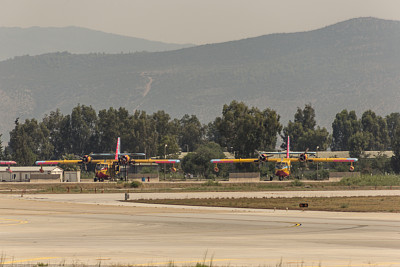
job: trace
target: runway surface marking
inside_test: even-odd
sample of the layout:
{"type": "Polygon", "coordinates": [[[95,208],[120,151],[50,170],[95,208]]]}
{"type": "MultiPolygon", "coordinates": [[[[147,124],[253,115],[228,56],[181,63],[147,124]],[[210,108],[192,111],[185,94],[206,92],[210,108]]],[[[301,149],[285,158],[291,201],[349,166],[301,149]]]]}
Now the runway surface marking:
{"type": "Polygon", "coordinates": [[[54,259],[58,257],[42,257],[40,258],[36,258],[20,260],[15,260],[4,262],[0,262],[1,266],[3,264],[12,264],[26,262],[42,260],[54,259]]]}
{"type": "Polygon", "coordinates": [[[0,218],[0,225],[3,226],[8,226],[24,224],[28,223],[28,221],[24,220],[18,220],[12,219],[0,218]]]}

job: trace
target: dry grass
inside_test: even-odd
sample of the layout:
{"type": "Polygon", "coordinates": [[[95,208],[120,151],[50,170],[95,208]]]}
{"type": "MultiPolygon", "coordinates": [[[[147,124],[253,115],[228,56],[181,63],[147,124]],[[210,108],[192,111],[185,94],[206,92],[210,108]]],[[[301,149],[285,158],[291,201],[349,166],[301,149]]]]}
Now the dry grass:
{"type": "Polygon", "coordinates": [[[361,190],[378,189],[400,189],[400,186],[389,184],[380,184],[376,185],[366,184],[360,185],[352,183],[339,184],[334,182],[315,182],[303,181],[296,183],[292,181],[278,182],[242,183],[204,182],[171,182],[149,183],[138,183],[141,185],[137,188],[132,188],[130,182],[112,182],[96,183],[92,182],[72,183],[34,184],[36,183],[0,183],[0,193],[20,193],[24,192],[29,193],[97,193],[101,192],[108,193],[112,193],[129,191],[142,192],[237,192],[246,191],[250,192],[259,191],[274,191],[291,190],[289,191],[304,190],[311,191],[315,190],[319,191],[328,190],[352,190],[357,189],[361,190]]]}
{"type": "Polygon", "coordinates": [[[305,198],[230,198],[208,199],[175,199],[153,200],[145,200],[133,201],[135,202],[161,204],[185,205],[198,206],[234,207],[239,208],[270,209],[281,209],[300,210],[304,209],[308,210],[329,211],[368,212],[392,212],[396,213],[400,212],[400,196],[384,196],[380,197],[353,197],[305,198]],[[308,203],[308,208],[303,208],[299,207],[299,203],[308,203]]]}

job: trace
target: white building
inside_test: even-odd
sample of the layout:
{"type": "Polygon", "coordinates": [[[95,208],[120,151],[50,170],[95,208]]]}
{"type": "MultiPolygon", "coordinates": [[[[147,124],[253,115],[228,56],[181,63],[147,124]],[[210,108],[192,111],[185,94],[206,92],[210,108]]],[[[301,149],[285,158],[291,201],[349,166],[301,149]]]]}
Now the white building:
{"type": "Polygon", "coordinates": [[[63,182],[63,169],[57,166],[42,166],[44,167],[36,166],[15,166],[7,167],[0,166],[0,181],[3,182],[63,182]]]}

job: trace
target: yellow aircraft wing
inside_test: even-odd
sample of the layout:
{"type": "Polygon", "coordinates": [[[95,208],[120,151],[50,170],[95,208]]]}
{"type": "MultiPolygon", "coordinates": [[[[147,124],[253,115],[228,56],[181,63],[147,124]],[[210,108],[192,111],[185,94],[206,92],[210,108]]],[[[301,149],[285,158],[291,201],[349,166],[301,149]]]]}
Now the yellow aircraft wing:
{"type": "Polygon", "coordinates": [[[35,165],[50,165],[67,164],[76,164],[93,163],[100,163],[106,161],[104,160],[91,160],[87,162],[85,162],[82,160],[50,160],[48,161],[37,161],[36,160],[35,165]]]}
{"type": "MultiPolygon", "coordinates": [[[[81,160],[58,160],[40,161],[36,161],[35,164],[38,165],[48,165],[69,164],[74,164],[93,163],[114,162],[118,162],[118,160],[110,159],[91,159],[85,163],[84,160],[80,159],[81,160]]],[[[129,162],[134,164],[137,163],[151,163],[168,164],[179,163],[180,161],[181,160],[171,159],[133,159],[129,162]]]]}
{"type": "Polygon", "coordinates": [[[137,163],[151,163],[166,164],[170,164],[179,163],[180,161],[181,160],[173,159],[132,159],[130,162],[134,164],[137,163]]]}
{"type": "MultiPolygon", "coordinates": [[[[309,162],[356,162],[359,160],[356,158],[307,158],[306,161],[309,162]]],[[[291,161],[295,162],[304,161],[298,158],[290,158],[291,161]]]]}
{"type": "Polygon", "coordinates": [[[14,161],[0,161],[0,165],[15,165],[18,164],[14,161]]]}
{"type": "Polygon", "coordinates": [[[266,158],[265,160],[261,160],[258,158],[241,158],[239,159],[213,159],[212,158],[211,163],[251,163],[264,162],[262,161],[268,162],[277,162],[282,160],[279,158],[266,158]]]}

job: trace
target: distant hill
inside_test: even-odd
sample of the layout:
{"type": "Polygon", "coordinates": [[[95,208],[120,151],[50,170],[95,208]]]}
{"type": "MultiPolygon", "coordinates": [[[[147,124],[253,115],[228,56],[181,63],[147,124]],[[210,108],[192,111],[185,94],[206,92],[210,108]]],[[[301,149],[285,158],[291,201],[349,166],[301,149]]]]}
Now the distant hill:
{"type": "Polygon", "coordinates": [[[0,110],[3,118],[0,127],[6,139],[16,117],[41,119],[44,114],[59,108],[66,115],[79,103],[93,106],[97,111],[104,108],[125,106],[131,113],[136,109],[145,110],[151,113],[163,109],[174,118],[181,118],[185,113],[197,115],[205,124],[221,115],[222,106],[234,100],[244,101],[247,105],[274,109],[281,115],[283,124],[292,119],[297,108],[309,103],[315,108],[318,124],[329,128],[336,114],[344,109],[355,110],[359,118],[365,110],[371,109],[381,115],[400,111],[400,22],[368,18],[357,18],[313,31],[287,34],[274,34],[230,42],[193,47],[172,51],[151,53],[147,52],[114,55],[102,54],[77,55],[64,52],[33,56],[24,56],[0,62],[0,110]]]}
{"type": "Polygon", "coordinates": [[[60,28],[48,27],[14,28],[0,27],[0,61],[18,56],[29,55],[38,55],[46,53],[67,51],[73,53],[79,54],[96,53],[108,53],[112,54],[119,53],[127,53],[141,51],[146,51],[150,52],[174,50],[192,46],[192,44],[185,44],[185,45],[165,43],[107,33],[78,27],[64,27],[60,28]]]}

